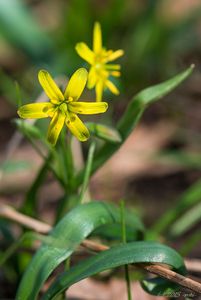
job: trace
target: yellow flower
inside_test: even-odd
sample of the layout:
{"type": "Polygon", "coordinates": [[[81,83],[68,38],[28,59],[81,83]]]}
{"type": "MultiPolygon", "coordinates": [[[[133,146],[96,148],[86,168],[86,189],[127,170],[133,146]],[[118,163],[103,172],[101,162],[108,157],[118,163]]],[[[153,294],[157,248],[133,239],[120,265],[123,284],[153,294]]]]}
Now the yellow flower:
{"type": "Polygon", "coordinates": [[[20,107],[18,111],[18,115],[22,118],[32,118],[36,119],[49,117],[52,118],[48,130],[48,140],[51,144],[55,145],[62,129],[65,123],[73,135],[81,141],[86,141],[89,137],[89,132],[87,128],[76,114],[93,114],[102,113],[106,111],[108,107],[108,104],[104,102],[99,103],[95,102],[79,102],[77,101],[80,97],[83,91],[87,81],[88,73],[85,68],[80,68],[73,74],[68,83],[64,93],[63,94],[48,72],[44,70],[39,71],[38,77],[39,81],[50,101],[51,102],[36,103],[28,104],[20,107]]]}
{"type": "Polygon", "coordinates": [[[113,93],[117,95],[119,94],[119,91],[113,83],[109,80],[109,76],[113,76],[118,77],[120,76],[120,64],[107,64],[107,63],[116,59],[124,54],[123,50],[111,51],[113,50],[107,50],[102,47],[102,37],[100,24],[97,21],[94,26],[93,37],[93,51],[83,42],[77,44],[75,49],[79,55],[91,65],[90,71],[89,72],[88,83],[87,85],[90,90],[95,87],[96,93],[96,101],[102,101],[102,94],[104,89],[107,88],[113,93]]]}

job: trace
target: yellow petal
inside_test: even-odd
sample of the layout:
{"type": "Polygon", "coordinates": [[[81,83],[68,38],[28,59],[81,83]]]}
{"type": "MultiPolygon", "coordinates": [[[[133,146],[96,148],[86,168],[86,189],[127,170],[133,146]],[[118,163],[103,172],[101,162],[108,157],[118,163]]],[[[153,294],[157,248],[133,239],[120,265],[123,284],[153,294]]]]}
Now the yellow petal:
{"type": "Polygon", "coordinates": [[[93,37],[93,50],[95,53],[99,53],[102,49],[102,38],[101,27],[99,23],[97,21],[94,26],[93,37]]]}
{"type": "Polygon", "coordinates": [[[118,58],[124,54],[124,51],[122,50],[118,50],[116,51],[115,51],[107,57],[107,61],[112,61],[118,58]]]}
{"type": "Polygon", "coordinates": [[[95,86],[97,79],[97,77],[95,69],[92,67],[91,68],[89,72],[87,87],[90,89],[91,89],[95,86]]]}
{"type": "Polygon", "coordinates": [[[83,58],[85,60],[90,64],[93,64],[94,60],[94,54],[93,52],[85,43],[81,42],[82,43],[77,43],[75,48],[79,56],[83,58]]]}
{"type": "Polygon", "coordinates": [[[78,140],[82,141],[86,141],[89,137],[90,136],[89,131],[87,128],[79,118],[76,114],[72,113],[69,113],[69,116],[67,117],[65,122],[67,126],[71,132],[78,140]]]}
{"type": "Polygon", "coordinates": [[[98,81],[95,88],[96,92],[96,101],[102,101],[103,87],[103,82],[102,81],[98,81]]]}
{"type": "Polygon", "coordinates": [[[107,80],[106,83],[107,88],[114,94],[117,95],[119,94],[119,91],[116,87],[111,81],[107,80]]]}
{"type": "Polygon", "coordinates": [[[44,70],[40,70],[38,74],[38,78],[40,83],[49,99],[51,100],[51,102],[56,104],[57,103],[64,100],[64,97],[61,91],[54,81],[51,76],[48,72],[44,70]]]}
{"type": "Polygon", "coordinates": [[[86,69],[82,68],[80,68],[74,73],[70,79],[65,91],[64,95],[66,100],[70,99],[68,98],[71,97],[72,97],[74,102],[75,101],[78,100],[82,93],[86,84],[88,73],[86,69]]]}
{"type": "Polygon", "coordinates": [[[120,70],[121,66],[118,64],[105,64],[105,69],[110,70],[120,70]]]}
{"type": "Polygon", "coordinates": [[[68,106],[70,111],[77,114],[94,114],[103,113],[107,110],[108,106],[109,105],[105,102],[70,102],[68,106]]]}
{"type": "Polygon", "coordinates": [[[121,75],[122,74],[118,71],[111,71],[110,74],[115,77],[120,77],[121,75]]]}
{"type": "Polygon", "coordinates": [[[44,118],[50,117],[54,109],[54,105],[49,102],[44,102],[42,103],[34,103],[28,104],[21,106],[17,112],[20,117],[23,118],[33,119],[44,118]]]}
{"type": "Polygon", "coordinates": [[[65,120],[66,116],[58,109],[54,114],[54,115],[51,121],[49,126],[48,131],[47,137],[49,142],[53,145],[55,145],[58,139],[60,133],[63,127],[65,120]]]}

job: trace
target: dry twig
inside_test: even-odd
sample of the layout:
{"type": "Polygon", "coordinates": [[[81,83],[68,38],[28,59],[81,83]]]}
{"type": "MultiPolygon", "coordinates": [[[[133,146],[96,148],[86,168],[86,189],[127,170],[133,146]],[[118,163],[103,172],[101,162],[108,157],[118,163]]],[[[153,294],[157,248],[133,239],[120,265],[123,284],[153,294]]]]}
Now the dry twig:
{"type": "Polygon", "coordinates": [[[37,232],[45,234],[49,232],[51,230],[51,226],[50,225],[34,219],[30,217],[18,212],[13,208],[10,206],[4,204],[0,204],[0,216],[8,219],[18,223],[37,232]]]}

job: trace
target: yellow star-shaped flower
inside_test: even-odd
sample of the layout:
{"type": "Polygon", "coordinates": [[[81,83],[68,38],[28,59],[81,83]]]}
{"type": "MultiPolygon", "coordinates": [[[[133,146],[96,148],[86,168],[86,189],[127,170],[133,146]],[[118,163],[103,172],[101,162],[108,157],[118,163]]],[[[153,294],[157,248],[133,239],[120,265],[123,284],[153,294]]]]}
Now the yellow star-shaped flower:
{"type": "Polygon", "coordinates": [[[109,76],[113,76],[118,77],[120,76],[120,64],[107,64],[107,63],[116,59],[124,54],[123,50],[119,50],[115,51],[111,50],[107,50],[102,47],[102,41],[101,26],[97,21],[94,26],[93,39],[93,51],[83,42],[78,43],[75,48],[78,54],[91,65],[90,71],[89,72],[88,83],[87,85],[90,90],[95,87],[96,93],[96,101],[102,101],[102,94],[104,89],[107,88],[113,93],[117,95],[119,94],[119,91],[113,83],[109,80],[109,76]]]}
{"type": "Polygon", "coordinates": [[[87,81],[88,73],[85,68],[80,68],[73,74],[68,83],[64,93],[63,94],[48,72],[44,70],[39,71],[38,77],[39,81],[50,101],[51,102],[35,103],[29,104],[21,106],[18,111],[18,115],[22,118],[30,118],[37,119],[50,117],[52,119],[49,126],[48,131],[48,140],[51,144],[55,145],[62,129],[65,123],[69,129],[74,136],[81,141],[86,141],[90,136],[89,132],[87,128],[76,114],[93,114],[102,113],[106,111],[109,105],[105,102],[98,103],[96,102],[79,102],[77,101],[80,97],[83,91],[87,81]]]}

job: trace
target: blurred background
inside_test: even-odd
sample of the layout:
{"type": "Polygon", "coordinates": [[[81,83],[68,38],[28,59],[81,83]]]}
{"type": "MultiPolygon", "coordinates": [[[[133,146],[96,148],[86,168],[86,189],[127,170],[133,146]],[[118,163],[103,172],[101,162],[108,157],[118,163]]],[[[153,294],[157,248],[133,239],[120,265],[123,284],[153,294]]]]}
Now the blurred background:
{"type": "MultiPolygon", "coordinates": [[[[84,41],[91,47],[94,21],[100,21],[102,28],[104,46],[108,49],[124,49],[125,55],[118,60],[122,67],[122,77],[115,82],[121,92],[118,98],[106,91],[104,98],[110,106],[108,123],[115,125],[133,96],[142,89],[165,80],[183,70],[193,63],[195,67],[194,74],[170,95],[147,109],[139,126],[116,155],[111,159],[96,173],[91,182],[92,195],[96,199],[108,199],[114,201],[124,198],[127,204],[135,208],[142,217],[146,225],[150,226],[170,208],[174,207],[179,197],[201,177],[201,138],[200,134],[201,124],[201,0],[195,0],[89,0],[0,0],[0,171],[0,201],[21,208],[25,195],[32,183],[41,165],[41,159],[30,144],[16,133],[16,127],[12,119],[17,117],[16,110],[19,103],[27,103],[35,101],[42,91],[37,78],[37,72],[44,67],[54,76],[69,76],[79,67],[87,65],[76,53],[74,48],[77,42],[84,41]]],[[[38,192],[38,217],[51,224],[57,199],[63,192],[50,175],[38,192]]],[[[176,247],[182,243],[200,229],[201,209],[199,205],[200,216],[195,208],[197,215],[196,222],[183,231],[177,240],[172,242],[176,247]]],[[[11,282],[17,284],[17,276],[22,270],[14,270],[10,272],[8,267],[0,277],[1,284],[11,282]]],[[[201,243],[197,243],[190,251],[189,256],[200,258],[201,243]]],[[[10,291],[6,291],[4,297],[9,297],[10,291]]]]}

